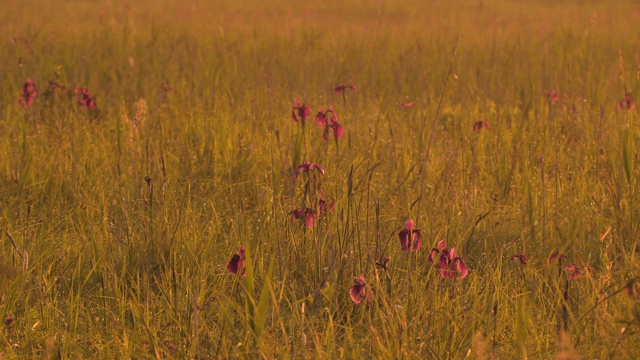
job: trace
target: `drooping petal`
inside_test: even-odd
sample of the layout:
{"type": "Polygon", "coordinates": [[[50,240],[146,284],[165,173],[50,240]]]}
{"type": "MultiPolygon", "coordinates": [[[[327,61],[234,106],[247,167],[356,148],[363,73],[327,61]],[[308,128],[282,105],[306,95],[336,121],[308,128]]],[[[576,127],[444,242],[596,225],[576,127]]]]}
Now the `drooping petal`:
{"type": "Polygon", "coordinates": [[[318,216],[320,217],[324,217],[326,214],[326,201],[322,196],[318,201],[318,216]]]}
{"type": "Polygon", "coordinates": [[[548,262],[551,263],[557,261],[568,260],[568,258],[565,253],[561,253],[557,250],[550,255],[548,262]]]}
{"type": "Polygon", "coordinates": [[[365,298],[366,293],[365,292],[365,286],[361,284],[357,284],[353,286],[352,286],[350,290],[350,296],[352,300],[355,304],[360,304],[365,298]]]}
{"type": "Polygon", "coordinates": [[[322,137],[323,141],[327,142],[329,137],[329,130],[330,130],[329,126],[326,126],[324,129],[322,137]]]}
{"type": "Polygon", "coordinates": [[[401,106],[405,108],[408,108],[414,105],[416,103],[411,101],[409,102],[407,102],[401,103],[401,106]]]}
{"type": "Polygon", "coordinates": [[[631,110],[635,109],[635,104],[632,100],[630,91],[625,94],[625,98],[618,103],[618,108],[622,110],[631,110]]]}
{"type": "Polygon", "coordinates": [[[354,85],[350,85],[342,84],[338,86],[337,86],[334,90],[335,93],[339,93],[343,92],[347,89],[354,91],[356,90],[356,86],[354,85]]]}
{"type": "Polygon", "coordinates": [[[457,258],[453,260],[456,265],[458,273],[460,274],[459,277],[461,279],[465,278],[468,274],[469,270],[468,269],[464,263],[461,258],[457,258]]]}
{"type": "Polygon", "coordinates": [[[14,317],[8,316],[6,318],[5,316],[3,323],[4,321],[5,326],[11,326],[14,322],[14,317]]]}
{"type": "Polygon", "coordinates": [[[574,280],[579,278],[583,275],[579,266],[575,264],[571,264],[571,265],[566,266],[564,270],[569,273],[569,278],[570,280],[574,280]]]}
{"type": "Polygon", "coordinates": [[[316,217],[316,211],[312,209],[307,208],[306,210],[305,219],[305,223],[308,228],[311,228],[313,225],[314,220],[316,217]]]}
{"type": "Polygon", "coordinates": [[[310,165],[305,159],[302,164],[297,166],[295,170],[294,177],[294,179],[297,179],[299,175],[300,172],[308,172],[310,167],[310,165]]]}
{"type": "Polygon", "coordinates": [[[311,163],[309,167],[309,171],[313,170],[314,168],[320,172],[320,174],[325,175],[325,171],[323,167],[320,165],[316,163],[311,163]]]}
{"type": "Polygon", "coordinates": [[[326,113],[324,113],[322,108],[316,115],[314,118],[314,121],[317,126],[321,128],[322,128],[326,127],[327,123],[327,120],[326,113]]]}
{"type": "Polygon", "coordinates": [[[360,304],[365,300],[370,299],[373,295],[372,291],[367,293],[365,286],[365,282],[364,275],[360,275],[353,278],[358,283],[350,288],[350,296],[352,300],[355,304],[360,304]]]}
{"type": "Polygon", "coordinates": [[[527,265],[528,263],[528,261],[525,254],[523,252],[522,254],[518,254],[514,255],[510,258],[510,261],[515,261],[513,260],[518,259],[522,265],[527,265]]]}
{"type": "Polygon", "coordinates": [[[240,255],[236,254],[235,253],[227,265],[227,270],[232,273],[236,275],[239,268],[239,265],[241,261],[240,258],[241,258],[240,255]]]}
{"type": "Polygon", "coordinates": [[[245,247],[241,246],[237,253],[233,255],[231,259],[227,265],[227,270],[233,274],[237,274],[242,269],[242,276],[245,276],[245,261],[244,263],[245,255],[245,247]]]}
{"type": "Polygon", "coordinates": [[[628,297],[633,299],[637,297],[640,297],[640,283],[631,281],[627,286],[625,291],[628,297]]]}
{"type": "Polygon", "coordinates": [[[304,210],[301,208],[297,208],[299,209],[295,209],[289,212],[289,214],[291,217],[291,218],[292,224],[294,219],[297,220],[301,218],[304,210]]]}
{"type": "Polygon", "coordinates": [[[331,126],[331,127],[333,130],[333,135],[336,140],[342,138],[344,130],[343,126],[338,123],[339,122],[334,122],[331,126]]]}
{"type": "Polygon", "coordinates": [[[446,249],[447,249],[448,245],[446,240],[440,240],[438,243],[438,250],[441,252],[446,249]]]}
{"type": "Polygon", "coordinates": [[[305,104],[301,104],[296,98],[295,100],[295,106],[293,106],[292,115],[291,117],[294,122],[298,122],[299,121],[304,123],[307,119],[311,112],[311,109],[306,106],[305,104]]]}
{"type": "Polygon", "coordinates": [[[428,256],[427,261],[431,264],[433,264],[434,260],[434,255],[439,254],[439,250],[434,248],[434,249],[431,250],[428,256]]]}
{"type": "Polygon", "coordinates": [[[410,219],[406,220],[404,229],[410,231],[412,231],[413,230],[415,226],[415,221],[414,223],[413,219],[410,219]]]}
{"type": "Polygon", "coordinates": [[[417,229],[416,229],[412,231],[412,237],[413,241],[412,250],[417,250],[421,249],[422,245],[421,236],[421,230],[417,229]]]}
{"type": "Polygon", "coordinates": [[[443,267],[442,269],[441,267],[441,277],[444,278],[453,278],[455,274],[454,273],[452,270],[447,267],[443,267]]]}
{"type": "Polygon", "coordinates": [[[30,77],[23,85],[21,89],[22,91],[22,98],[18,101],[21,106],[25,108],[29,107],[33,104],[36,97],[38,93],[36,85],[30,77]]]}
{"type": "Polygon", "coordinates": [[[410,242],[409,237],[410,239],[410,233],[407,229],[402,229],[398,234],[402,249],[402,251],[407,252],[409,251],[410,247],[410,242]]]}

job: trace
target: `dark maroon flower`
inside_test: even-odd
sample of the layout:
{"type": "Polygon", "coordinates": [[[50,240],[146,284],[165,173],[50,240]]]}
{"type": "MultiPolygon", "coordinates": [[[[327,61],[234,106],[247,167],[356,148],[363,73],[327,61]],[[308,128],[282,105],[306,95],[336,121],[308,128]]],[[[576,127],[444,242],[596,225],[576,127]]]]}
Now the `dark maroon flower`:
{"type": "Polygon", "coordinates": [[[398,233],[402,248],[402,251],[407,252],[414,250],[418,250],[422,247],[421,236],[421,229],[414,229],[415,225],[414,220],[410,219],[405,222],[405,228],[398,233]]]}
{"type": "Polygon", "coordinates": [[[635,103],[632,101],[631,96],[631,92],[627,92],[625,95],[624,99],[619,102],[617,107],[621,110],[631,110],[635,109],[635,103]]]}
{"type": "Polygon", "coordinates": [[[560,98],[555,89],[552,89],[547,95],[548,98],[551,103],[554,104],[558,101],[560,100],[560,98]]]}
{"type": "Polygon", "coordinates": [[[50,93],[54,93],[56,89],[57,90],[60,90],[61,92],[66,94],[68,90],[67,90],[65,86],[53,80],[49,80],[49,85],[48,90],[50,93]]]}
{"type": "Polygon", "coordinates": [[[337,116],[334,111],[332,106],[331,106],[325,111],[323,107],[318,111],[314,118],[314,121],[319,128],[323,128],[327,126],[327,124],[331,121],[337,120],[337,116]]]}
{"type": "Polygon", "coordinates": [[[333,112],[333,107],[329,107],[325,112],[322,107],[318,112],[314,118],[314,121],[319,128],[324,128],[324,132],[322,137],[324,141],[328,141],[330,131],[336,140],[340,139],[343,135],[344,128],[337,122],[338,118],[334,111],[333,112]]]}
{"type": "Polygon", "coordinates": [[[408,108],[414,105],[416,103],[412,101],[411,102],[407,102],[401,103],[401,106],[405,108],[408,108]]]}
{"type": "Polygon", "coordinates": [[[296,98],[295,102],[295,106],[293,107],[291,119],[295,122],[299,122],[305,123],[307,119],[311,112],[311,109],[309,108],[304,104],[300,104],[300,103],[296,98]]]}
{"type": "Polygon", "coordinates": [[[241,246],[237,253],[233,255],[233,256],[227,265],[227,270],[232,273],[237,275],[239,270],[242,270],[242,276],[245,276],[245,248],[244,246],[241,246]]]}
{"type": "Polygon", "coordinates": [[[381,264],[379,261],[375,261],[375,265],[380,267],[384,269],[386,272],[388,269],[388,264],[391,258],[385,257],[381,264]]]}
{"type": "Polygon", "coordinates": [[[303,219],[307,227],[309,228],[313,226],[314,219],[318,218],[317,217],[317,212],[310,208],[300,208],[292,210],[289,214],[292,222],[295,220],[303,219]]]}
{"type": "Polygon", "coordinates": [[[5,316],[4,323],[6,326],[10,326],[14,322],[14,318],[10,316],[7,317],[6,318],[5,316]]]}
{"type": "Polygon", "coordinates": [[[310,163],[305,160],[301,165],[297,166],[294,175],[294,179],[298,178],[300,172],[304,172],[308,173],[313,170],[316,169],[320,174],[325,175],[325,170],[319,164],[315,163],[310,163]]]}
{"type": "Polygon", "coordinates": [[[22,86],[22,97],[19,101],[19,103],[23,108],[27,108],[31,106],[34,102],[35,98],[38,93],[36,85],[30,77],[22,86]]]}
{"type": "Polygon", "coordinates": [[[434,263],[434,255],[439,254],[436,265],[437,268],[441,270],[441,277],[446,278],[454,278],[457,272],[460,279],[465,278],[468,274],[469,271],[463,262],[461,257],[459,257],[455,248],[456,247],[449,249],[446,240],[442,240],[438,243],[438,247],[432,249],[428,257],[428,262],[432,264],[434,263]]]}
{"type": "Polygon", "coordinates": [[[350,296],[352,300],[355,304],[359,304],[368,299],[373,297],[373,291],[367,291],[366,286],[364,275],[360,275],[353,278],[358,283],[351,287],[350,292],[350,296]]]}
{"type": "Polygon", "coordinates": [[[45,96],[47,99],[51,98],[57,92],[55,91],[59,91],[63,94],[65,94],[68,92],[67,88],[63,85],[53,80],[49,80],[49,85],[47,91],[46,90],[45,96]]]}
{"type": "Polygon", "coordinates": [[[564,260],[568,261],[568,257],[563,253],[560,253],[560,252],[556,250],[550,256],[548,262],[551,263],[557,261],[555,260],[560,261],[564,260]]]}
{"type": "Polygon", "coordinates": [[[571,280],[575,280],[581,277],[586,273],[592,274],[593,273],[593,269],[587,265],[582,265],[573,264],[566,266],[564,270],[569,274],[569,279],[571,280]]]}
{"type": "Polygon", "coordinates": [[[355,85],[350,85],[342,84],[334,88],[334,92],[336,93],[340,93],[345,92],[345,90],[349,89],[353,91],[357,90],[355,85]]]}
{"type": "Polygon", "coordinates": [[[514,261],[514,260],[518,259],[522,265],[527,265],[528,263],[528,261],[525,254],[523,252],[522,254],[518,254],[514,255],[510,258],[510,261],[514,261]]]}
{"type": "Polygon", "coordinates": [[[625,290],[627,296],[633,299],[640,297],[640,282],[636,281],[631,281],[627,286],[625,290]]]}
{"type": "Polygon", "coordinates": [[[343,135],[344,130],[343,126],[338,123],[337,121],[332,121],[334,122],[329,123],[327,127],[326,126],[322,137],[324,141],[328,141],[329,133],[331,132],[334,139],[336,140],[340,139],[343,135]]]}
{"type": "Polygon", "coordinates": [[[163,343],[166,345],[170,352],[175,352],[177,348],[176,347],[175,345],[168,340],[164,340],[163,343]]]}
{"type": "Polygon", "coordinates": [[[478,119],[473,125],[473,131],[477,133],[480,133],[483,128],[489,131],[489,123],[485,121],[478,119]]]}
{"type": "Polygon", "coordinates": [[[92,97],[87,89],[83,88],[76,88],[74,92],[78,94],[78,106],[83,107],[84,107],[88,110],[96,110],[97,106],[95,101],[92,97]]]}
{"type": "Polygon", "coordinates": [[[325,217],[327,213],[333,211],[335,207],[335,201],[332,199],[330,204],[329,205],[327,209],[327,205],[325,197],[324,199],[324,194],[322,193],[318,201],[318,216],[321,217],[325,217]]]}

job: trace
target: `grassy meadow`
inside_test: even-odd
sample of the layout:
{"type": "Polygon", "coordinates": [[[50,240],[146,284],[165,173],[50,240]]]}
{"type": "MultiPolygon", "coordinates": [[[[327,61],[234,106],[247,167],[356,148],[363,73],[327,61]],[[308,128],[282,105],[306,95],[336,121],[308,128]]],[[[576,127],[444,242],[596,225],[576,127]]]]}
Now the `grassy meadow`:
{"type": "Polygon", "coordinates": [[[640,107],[640,7],[639,1],[402,0],[238,1],[13,0],[0,3],[0,147],[0,359],[154,358],[463,359],[640,359],[640,107]]]}

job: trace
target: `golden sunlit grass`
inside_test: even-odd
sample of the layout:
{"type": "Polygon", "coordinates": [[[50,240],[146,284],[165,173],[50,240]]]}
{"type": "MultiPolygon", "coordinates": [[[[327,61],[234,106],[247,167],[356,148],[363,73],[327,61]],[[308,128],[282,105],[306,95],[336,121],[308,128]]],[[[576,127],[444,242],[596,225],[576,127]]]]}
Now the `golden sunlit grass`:
{"type": "Polygon", "coordinates": [[[0,250],[0,358],[466,358],[637,358],[640,354],[640,273],[637,250],[640,222],[637,156],[639,109],[630,106],[640,95],[640,5],[633,1],[393,1],[244,1],[12,1],[0,5],[0,156],[0,250]],[[438,260],[444,260],[459,275],[458,260],[429,253],[442,239],[455,248],[469,271],[466,277],[443,278],[438,260]],[[313,119],[318,110],[332,107],[345,133],[325,142],[313,119]],[[410,218],[420,230],[422,249],[403,253],[398,235],[410,218]],[[226,264],[245,246],[245,276],[230,274],[226,264]],[[304,126],[290,118],[296,98],[312,110],[304,126]],[[29,107],[21,88],[31,78],[38,92],[29,107]],[[296,167],[305,161],[321,165],[325,174],[310,168],[294,177],[296,167]],[[98,110],[87,109],[89,103],[73,90],[83,88],[98,110]],[[333,92],[341,84],[357,86],[355,91],[333,92]],[[321,198],[326,201],[326,216],[319,216],[321,198]]]}

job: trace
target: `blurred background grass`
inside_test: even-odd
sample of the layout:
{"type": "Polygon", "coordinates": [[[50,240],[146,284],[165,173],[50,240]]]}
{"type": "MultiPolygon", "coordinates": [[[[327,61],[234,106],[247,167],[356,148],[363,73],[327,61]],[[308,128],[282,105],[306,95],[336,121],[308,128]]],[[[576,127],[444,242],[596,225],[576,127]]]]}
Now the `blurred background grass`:
{"type": "Polygon", "coordinates": [[[217,1],[13,1],[0,4],[0,155],[0,227],[3,233],[0,291],[4,324],[0,354],[6,358],[170,357],[457,358],[549,358],[581,354],[585,358],[638,357],[639,298],[625,297],[625,287],[638,276],[637,112],[617,109],[626,92],[637,95],[639,75],[640,5],[633,1],[348,1],[305,2],[217,1]],[[289,119],[294,98],[305,102],[314,110],[333,105],[346,131],[339,143],[321,141],[322,131],[309,122],[304,128],[289,119]],[[441,279],[425,257],[440,238],[457,247],[471,271],[463,280],[441,279]],[[336,202],[336,210],[309,230],[289,220],[289,211],[317,200],[319,189],[336,202]],[[74,92],[45,97],[49,79],[73,88],[87,88],[97,101],[98,113],[78,107],[74,92]],[[397,233],[410,217],[423,232],[423,250],[405,255],[399,248],[397,233]],[[566,253],[573,263],[592,266],[594,273],[570,282],[561,267],[546,262],[554,248],[566,253]],[[304,178],[293,182],[290,171],[304,160],[321,163],[328,174],[311,178],[312,194],[305,194],[304,178]],[[364,274],[376,296],[368,304],[353,305],[347,292],[358,274],[364,274]],[[250,255],[247,278],[236,279],[224,267],[242,244],[250,255]],[[20,108],[21,85],[31,77],[40,91],[32,108],[20,108]],[[332,89],[342,83],[358,86],[344,98],[332,89]],[[531,259],[526,268],[507,260],[521,252],[531,259]],[[471,128],[478,118],[488,122],[491,130],[474,133],[471,128]],[[385,257],[391,257],[388,273],[373,265],[385,257]],[[561,96],[555,104],[546,96],[554,88],[561,96]]]}

